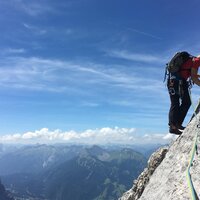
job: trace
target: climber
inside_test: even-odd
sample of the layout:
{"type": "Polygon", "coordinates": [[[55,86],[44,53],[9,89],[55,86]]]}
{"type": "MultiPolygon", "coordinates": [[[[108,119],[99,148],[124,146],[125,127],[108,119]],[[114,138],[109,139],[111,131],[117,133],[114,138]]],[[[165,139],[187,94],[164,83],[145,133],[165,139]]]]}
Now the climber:
{"type": "Polygon", "coordinates": [[[183,52],[184,55],[185,53],[187,58],[183,61],[176,73],[169,73],[167,84],[168,89],[170,98],[171,104],[169,112],[169,132],[173,134],[181,135],[185,127],[181,126],[189,109],[191,105],[191,101],[189,91],[189,83],[193,82],[194,83],[199,86],[200,86],[200,78],[199,80],[200,75],[198,75],[198,69],[200,65],[200,56],[195,57],[190,55],[186,52],[183,52]]]}

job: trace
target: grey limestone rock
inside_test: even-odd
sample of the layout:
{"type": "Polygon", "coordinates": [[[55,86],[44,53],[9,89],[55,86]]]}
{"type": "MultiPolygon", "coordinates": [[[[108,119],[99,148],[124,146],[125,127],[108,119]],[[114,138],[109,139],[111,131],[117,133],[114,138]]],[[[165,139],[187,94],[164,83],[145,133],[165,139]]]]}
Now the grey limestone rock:
{"type": "Polygon", "coordinates": [[[139,199],[139,198],[143,192],[145,188],[145,187],[149,181],[149,180],[151,176],[155,170],[157,168],[164,158],[168,150],[168,148],[166,147],[164,147],[157,150],[157,151],[152,154],[148,161],[148,167],[144,169],[144,170],[140,175],[137,180],[134,181],[134,183],[133,188],[124,194],[125,195],[118,200],[135,200],[139,199]]]}
{"type": "Polygon", "coordinates": [[[196,115],[188,125],[181,136],[179,136],[168,148],[163,148],[153,153],[148,162],[148,166],[134,182],[133,187],[122,196],[119,200],[159,200],[191,200],[191,193],[188,186],[186,171],[191,157],[191,153],[195,140],[196,134],[199,134],[198,143],[198,149],[199,155],[195,154],[194,160],[190,172],[192,179],[193,184],[198,198],[200,198],[200,135],[200,128],[197,126],[200,122],[200,114],[196,115]]]}

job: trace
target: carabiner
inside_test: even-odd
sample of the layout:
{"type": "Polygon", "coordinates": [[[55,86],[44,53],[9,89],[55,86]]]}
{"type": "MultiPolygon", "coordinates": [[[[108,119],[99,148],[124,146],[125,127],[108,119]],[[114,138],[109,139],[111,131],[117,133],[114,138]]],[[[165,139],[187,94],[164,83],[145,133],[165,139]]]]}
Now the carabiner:
{"type": "Polygon", "coordinates": [[[171,95],[175,95],[175,89],[174,88],[170,88],[169,91],[171,95]]]}

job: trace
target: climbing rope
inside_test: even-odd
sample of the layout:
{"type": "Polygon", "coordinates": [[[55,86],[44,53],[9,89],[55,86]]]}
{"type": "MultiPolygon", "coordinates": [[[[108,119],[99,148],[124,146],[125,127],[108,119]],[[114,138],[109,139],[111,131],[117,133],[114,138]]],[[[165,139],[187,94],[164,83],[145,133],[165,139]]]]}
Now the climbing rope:
{"type": "MultiPolygon", "coordinates": [[[[197,130],[195,137],[193,145],[191,152],[191,153],[188,166],[186,171],[187,175],[187,181],[189,189],[190,189],[191,197],[192,200],[199,200],[198,196],[197,195],[191,178],[190,169],[192,167],[195,153],[198,154],[197,148],[198,136],[198,132],[197,130]]],[[[191,93],[190,88],[188,89],[191,102],[192,106],[193,106],[194,112],[195,120],[198,121],[198,119],[197,115],[196,110],[192,101],[191,93]]],[[[197,128],[199,128],[199,124],[198,122],[197,128]]],[[[198,103],[197,107],[198,109],[198,105],[199,105],[198,103]]],[[[200,104],[200,101],[199,102],[200,104]]]]}
{"type": "Polygon", "coordinates": [[[195,143],[194,141],[193,147],[192,149],[190,158],[188,167],[187,168],[187,172],[186,170],[187,174],[187,180],[191,195],[191,199],[193,200],[197,200],[198,198],[198,197],[195,190],[193,183],[191,178],[190,169],[192,166],[193,162],[196,149],[197,143],[197,135],[195,138],[195,143]]]}

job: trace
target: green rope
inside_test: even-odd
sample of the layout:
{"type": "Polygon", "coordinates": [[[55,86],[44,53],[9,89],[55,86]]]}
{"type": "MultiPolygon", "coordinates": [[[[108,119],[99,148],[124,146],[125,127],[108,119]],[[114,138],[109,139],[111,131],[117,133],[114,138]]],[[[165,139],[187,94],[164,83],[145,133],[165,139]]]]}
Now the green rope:
{"type": "MultiPolygon", "coordinates": [[[[186,171],[187,179],[188,186],[190,190],[191,198],[193,200],[197,200],[198,198],[198,197],[195,191],[193,183],[191,178],[190,169],[192,166],[194,158],[194,156],[197,151],[197,144],[198,136],[198,132],[197,130],[195,137],[194,143],[192,148],[190,157],[188,166],[186,171]]],[[[190,90],[189,89],[189,94],[191,102],[192,105],[194,109],[194,113],[196,121],[198,121],[196,110],[195,111],[194,105],[192,101],[191,94],[190,90]]]]}
{"type": "Polygon", "coordinates": [[[195,143],[194,141],[193,147],[192,149],[190,158],[188,167],[187,168],[187,180],[191,195],[192,200],[197,200],[196,195],[196,194],[193,184],[192,179],[191,181],[190,169],[192,165],[194,159],[195,151],[196,153],[197,138],[197,133],[195,137],[195,143]]]}

